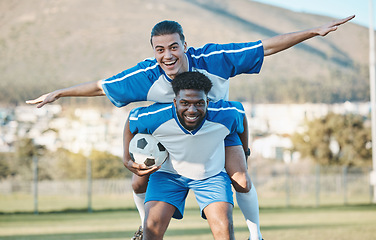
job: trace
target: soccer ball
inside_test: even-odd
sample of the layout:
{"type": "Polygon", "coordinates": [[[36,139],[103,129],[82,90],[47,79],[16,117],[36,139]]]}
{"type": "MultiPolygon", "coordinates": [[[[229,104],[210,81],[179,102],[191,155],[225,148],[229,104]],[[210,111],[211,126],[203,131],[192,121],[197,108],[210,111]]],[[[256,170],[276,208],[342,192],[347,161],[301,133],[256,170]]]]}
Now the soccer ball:
{"type": "Polygon", "coordinates": [[[159,166],[163,164],[169,155],[167,151],[163,145],[153,136],[148,134],[139,133],[134,136],[130,142],[129,147],[129,151],[132,161],[139,164],[144,164],[148,167],[159,166]]]}

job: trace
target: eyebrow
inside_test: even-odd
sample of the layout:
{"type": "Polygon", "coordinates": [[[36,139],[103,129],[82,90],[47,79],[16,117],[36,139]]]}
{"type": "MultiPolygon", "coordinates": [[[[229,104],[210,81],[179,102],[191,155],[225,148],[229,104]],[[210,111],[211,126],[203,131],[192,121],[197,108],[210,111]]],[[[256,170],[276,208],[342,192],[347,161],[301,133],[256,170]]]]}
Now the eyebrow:
{"type": "MultiPolygon", "coordinates": [[[[178,45],[180,44],[177,42],[175,42],[166,47],[172,47],[172,46],[177,44],[178,45]]],[[[154,47],[156,48],[160,47],[163,48],[164,48],[164,46],[158,45],[154,47]]]]}
{"type": "Polygon", "coordinates": [[[191,101],[195,102],[198,102],[205,101],[205,99],[200,99],[196,101],[197,100],[191,100],[182,98],[178,101],[193,102],[191,101]]]}

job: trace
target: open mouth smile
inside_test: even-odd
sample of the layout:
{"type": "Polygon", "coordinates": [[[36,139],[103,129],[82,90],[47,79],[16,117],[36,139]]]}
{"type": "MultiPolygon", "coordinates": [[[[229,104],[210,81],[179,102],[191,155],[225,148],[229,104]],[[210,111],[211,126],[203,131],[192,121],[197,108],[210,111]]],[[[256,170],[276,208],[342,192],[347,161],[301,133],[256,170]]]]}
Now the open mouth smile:
{"type": "Polygon", "coordinates": [[[199,117],[197,116],[185,116],[185,119],[189,122],[196,122],[197,121],[199,117]]]}
{"type": "Polygon", "coordinates": [[[174,64],[178,61],[176,60],[172,61],[167,61],[163,62],[164,65],[168,67],[170,67],[174,65],[176,65],[174,64]]]}

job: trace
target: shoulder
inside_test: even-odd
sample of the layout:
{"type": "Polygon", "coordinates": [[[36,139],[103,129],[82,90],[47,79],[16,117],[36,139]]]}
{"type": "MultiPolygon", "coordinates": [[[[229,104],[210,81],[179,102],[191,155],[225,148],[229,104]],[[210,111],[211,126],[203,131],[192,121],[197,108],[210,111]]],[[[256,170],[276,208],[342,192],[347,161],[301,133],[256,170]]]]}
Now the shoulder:
{"type": "Polygon", "coordinates": [[[156,103],[149,106],[136,108],[131,110],[130,115],[130,120],[141,120],[144,118],[158,118],[163,115],[172,113],[172,106],[174,106],[170,103],[163,104],[161,103],[156,103]]]}
{"type": "Polygon", "coordinates": [[[232,132],[243,132],[243,123],[245,112],[243,106],[240,102],[228,101],[221,100],[214,103],[209,104],[207,114],[207,120],[215,123],[222,124],[232,132]]]}
{"type": "Polygon", "coordinates": [[[220,100],[219,101],[212,103],[209,104],[207,111],[207,119],[210,121],[217,122],[238,121],[239,119],[243,119],[245,112],[243,106],[240,102],[237,102],[220,100]]]}
{"type": "Polygon", "coordinates": [[[162,71],[158,63],[155,58],[148,58],[138,63],[136,67],[134,68],[134,72],[135,74],[143,72],[143,73],[147,73],[158,76],[162,74],[162,71]]]}
{"type": "Polygon", "coordinates": [[[221,44],[209,43],[202,46],[198,48],[190,47],[189,47],[187,52],[189,53],[191,57],[195,58],[206,57],[212,55],[231,53],[235,53],[244,52],[250,50],[263,49],[263,46],[261,41],[256,41],[256,42],[234,43],[221,44]]]}
{"type": "Polygon", "coordinates": [[[244,108],[241,102],[220,100],[216,102],[210,102],[208,106],[208,112],[224,112],[228,111],[231,112],[235,112],[244,113],[244,108]]]}
{"type": "Polygon", "coordinates": [[[165,104],[155,103],[155,104],[145,107],[136,108],[132,110],[129,115],[129,126],[132,133],[140,132],[141,133],[146,133],[150,134],[154,132],[159,126],[168,121],[172,118],[172,104],[165,104]]]}

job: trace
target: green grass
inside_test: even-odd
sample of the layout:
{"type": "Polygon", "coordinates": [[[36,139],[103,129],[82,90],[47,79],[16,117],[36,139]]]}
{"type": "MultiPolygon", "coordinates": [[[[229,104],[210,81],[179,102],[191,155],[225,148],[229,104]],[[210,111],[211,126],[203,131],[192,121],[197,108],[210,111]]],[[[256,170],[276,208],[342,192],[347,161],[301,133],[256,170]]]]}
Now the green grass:
{"type": "MultiPolygon", "coordinates": [[[[51,212],[71,210],[79,210],[86,209],[88,205],[88,201],[86,195],[76,196],[62,196],[55,195],[51,196],[39,196],[38,201],[38,212],[51,212]]],[[[33,196],[29,195],[21,194],[14,194],[12,195],[0,195],[0,213],[30,212],[34,212],[34,201],[33,196]]],[[[134,206],[132,194],[126,195],[96,195],[92,197],[92,208],[95,210],[124,209],[133,208],[134,206]]]]}
{"type": "MultiPolygon", "coordinates": [[[[308,240],[327,239],[350,240],[357,239],[368,240],[375,239],[376,233],[376,205],[361,205],[310,207],[273,207],[261,208],[260,215],[263,236],[266,240],[270,239],[287,240],[308,240]]],[[[130,239],[134,232],[139,227],[139,220],[138,213],[131,209],[120,209],[116,210],[99,210],[89,213],[84,211],[52,213],[43,213],[36,215],[29,213],[20,213],[16,214],[4,213],[0,215],[0,239],[7,240],[11,239],[50,240],[67,240],[82,239],[86,240],[125,239],[130,239]]],[[[200,218],[198,208],[190,201],[183,220],[172,220],[164,240],[178,240],[193,239],[198,240],[213,239],[207,222],[200,218]]],[[[240,210],[235,207],[234,214],[235,235],[237,239],[247,239],[248,232],[240,210]]]]}
{"type": "MultiPolygon", "coordinates": [[[[42,195],[38,198],[39,203],[38,206],[38,212],[51,212],[71,210],[72,211],[87,209],[88,203],[87,197],[84,195],[74,196],[60,195],[62,196],[54,195],[50,196],[42,195]]],[[[285,194],[278,194],[267,196],[259,193],[259,200],[260,206],[265,208],[276,207],[282,208],[288,206],[311,207],[315,207],[317,204],[315,195],[307,195],[295,196],[293,195],[287,198],[285,194]]],[[[34,201],[32,195],[20,194],[14,194],[10,195],[0,195],[0,213],[11,213],[34,212],[34,201]]],[[[92,207],[94,210],[129,209],[134,208],[133,197],[131,193],[126,195],[93,195],[92,200],[92,207]]],[[[318,204],[323,206],[330,205],[343,205],[345,202],[343,197],[338,195],[325,195],[321,194],[318,204]]],[[[357,194],[347,198],[347,204],[352,205],[360,205],[369,204],[371,200],[369,195],[363,195],[357,194]]],[[[193,196],[190,193],[187,203],[187,207],[192,207],[197,206],[193,196]]]]}

